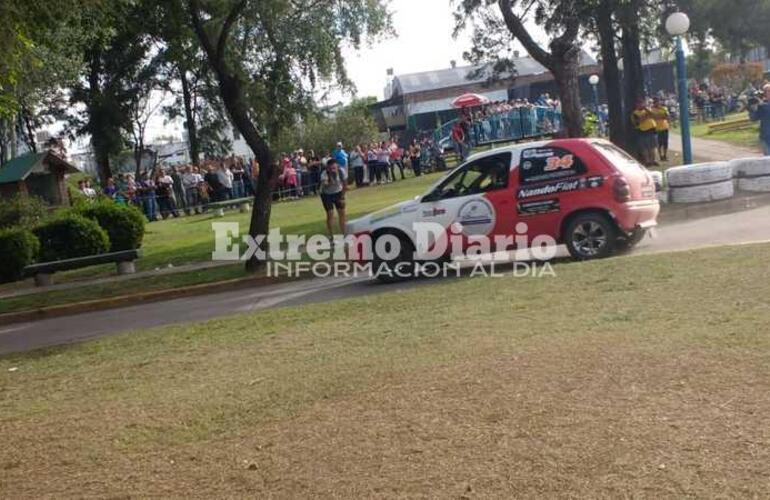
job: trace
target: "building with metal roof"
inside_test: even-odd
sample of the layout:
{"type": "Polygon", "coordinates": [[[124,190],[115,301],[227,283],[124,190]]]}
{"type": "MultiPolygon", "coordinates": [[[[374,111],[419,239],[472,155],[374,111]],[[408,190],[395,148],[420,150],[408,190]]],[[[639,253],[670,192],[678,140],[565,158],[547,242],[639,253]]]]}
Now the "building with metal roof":
{"type": "Polygon", "coordinates": [[[74,166],[49,151],[38,153],[30,153],[17,157],[0,167],[0,197],[4,198],[16,195],[40,197],[47,203],[53,206],[68,205],[69,201],[66,188],[65,175],[80,172],[74,166]]]}
{"type": "MultiPolygon", "coordinates": [[[[452,100],[462,94],[471,92],[483,95],[492,101],[508,100],[512,98],[535,98],[545,92],[555,93],[555,85],[551,73],[539,63],[530,57],[521,57],[516,54],[513,59],[515,74],[493,75],[489,65],[455,66],[444,69],[392,76],[386,88],[385,99],[370,107],[382,131],[415,131],[431,130],[457,116],[451,104],[452,100]]],[[[583,50],[581,57],[581,86],[585,85],[586,96],[591,96],[591,90],[587,80],[588,76],[600,70],[595,59],[583,50]]]]}

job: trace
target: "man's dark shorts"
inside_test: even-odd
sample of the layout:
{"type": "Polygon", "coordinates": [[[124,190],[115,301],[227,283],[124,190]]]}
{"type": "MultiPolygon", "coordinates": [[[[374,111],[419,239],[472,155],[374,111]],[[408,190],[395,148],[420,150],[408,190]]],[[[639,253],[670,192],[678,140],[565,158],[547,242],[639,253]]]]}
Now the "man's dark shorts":
{"type": "Polygon", "coordinates": [[[657,132],[657,142],[659,147],[663,147],[668,148],[669,144],[669,131],[668,129],[666,130],[662,130],[657,132]]]}
{"type": "Polygon", "coordinates": [[[335,194],[321,194],[321,198],[324,208],[328,212],[333,211],[335,207],[338,211],[345,209],[345,199],[344,192],[340,192],[335,194]]]}

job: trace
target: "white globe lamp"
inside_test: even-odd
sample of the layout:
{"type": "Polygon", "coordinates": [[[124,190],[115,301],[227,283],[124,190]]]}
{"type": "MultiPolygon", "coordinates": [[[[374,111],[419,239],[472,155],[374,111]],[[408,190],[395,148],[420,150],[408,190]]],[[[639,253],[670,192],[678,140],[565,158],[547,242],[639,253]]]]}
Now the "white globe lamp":
{"type": "Polygon", "coordinates": [[[665,24],[666,31],[673,36],[681,36],[688,32],[690,25],[690,19],[685,13],[679,12],[675,12],[668,17],[665,24]]]}

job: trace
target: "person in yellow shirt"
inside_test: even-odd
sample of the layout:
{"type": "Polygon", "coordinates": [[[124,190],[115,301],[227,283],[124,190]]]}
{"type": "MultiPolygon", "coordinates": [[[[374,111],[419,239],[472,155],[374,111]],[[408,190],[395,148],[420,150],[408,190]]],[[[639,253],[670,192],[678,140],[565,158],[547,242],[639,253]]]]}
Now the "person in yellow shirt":
{"type": "Polygon", "coordinates": [[[631,115],[631,120],[637,133],[639,152],[643,163],[647,166],[658,165],[655,159],[655,152],[657,145],[657,141],[656,122],[645,98],[640,98],[637,102],[636,107],[631,115]]]}
{"type": "Polygon", "coordinates": [[[651,109],[653,118],[655,119],[657,136],[657,147],[659,156],[661,161],[667,161],[667,156],[669,144],[669,110],[659,98],[655,98],[651,109]]]}

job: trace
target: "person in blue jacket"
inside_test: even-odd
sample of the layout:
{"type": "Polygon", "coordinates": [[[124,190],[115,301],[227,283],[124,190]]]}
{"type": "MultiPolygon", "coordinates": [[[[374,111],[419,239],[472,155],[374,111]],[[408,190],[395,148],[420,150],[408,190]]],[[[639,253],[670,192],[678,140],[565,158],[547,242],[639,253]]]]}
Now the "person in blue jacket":
{"type": "Polygon", "coordinates": [[[339,169],[343,171],[347,178],[348,170],[348,161],[349,157],[348,153],[344,150],[342,142],[338,142],[334,151],[333,156],[337,163],[339,169]]]}
{"type": "Polygon", "coordinates": [[[764,95],[762,100],[756,99],[752,99],[749,104],[749,113],[751,120],[760,122],[760,140],[765,155],[770,156],[770,84],[766,84],[763,88],[764,95]]]}

